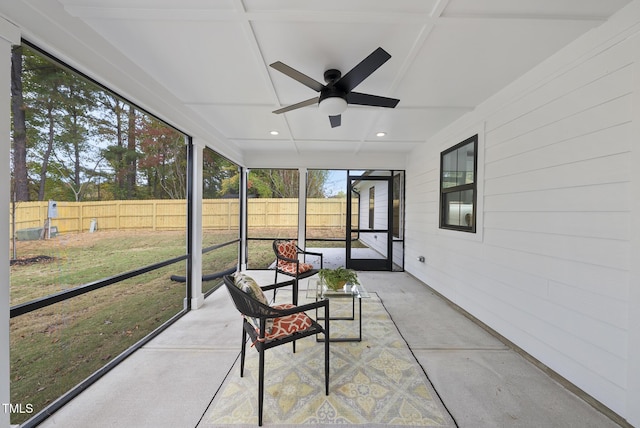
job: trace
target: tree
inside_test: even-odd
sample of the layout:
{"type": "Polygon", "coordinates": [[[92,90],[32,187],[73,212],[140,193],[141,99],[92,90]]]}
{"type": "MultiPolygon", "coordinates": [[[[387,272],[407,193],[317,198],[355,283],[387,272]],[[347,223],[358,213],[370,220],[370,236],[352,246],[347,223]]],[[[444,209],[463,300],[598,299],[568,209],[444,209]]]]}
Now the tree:
{"type": "Polygon", "coordinates": [[[12,48],[11,93],[12,97],[11,102],[13,121],[13,187],[15,200],[20,201],[30,201],[29,193],[27,164],[27,145],[26,122],[25,108],[22,94],[23,90],[22,79],[22,46],[15,46],[12,48]]]}
{"type": "Polygon", "coordinates": [[[286,169],[258,169],[250,171],[247,183],[247,190],[248,194],[264,198],[298,198],[299,194],[299,174],[298,170],[286,169]]]}
{"type": "Polygon", "coordinates": [[[229,196],[238,197],[239,193],[239,185],[236,179],[232,184],[229,180],[234,177],[238,177],[239,169],[236,165],[213,151],[207,148],[203,152],[203,198],[213,198],[225,196],[229,196]]]}
{"type": "Polygon", "coordinates": [[[92,130],[96,121],[90,113],[96,109],[96,90],[94,85],[74,74],[66,73],[60,89],[61,97],[61,103],[60,110],[62,114],[58,119],[57,125],[60,130],[57,136],[57,142],[54,154],[55,163],[51,163],[58,171],[62,181],[71,191],[76,202],[82,200],[85,189],[94,177],[96,170],[103,159],[96,147],[95,142],[91,141],[93,135],[92,130]]]}
{"type": "Polygon", "coordinates": [[[325,190],[325,185],[329,176],[329,170],[309,170],[307,177],[307,198],[322,198],[326,197],[325,190]]]}
{"type": "Polygon", "coordinates": [[[135,197],[136,191],[137,163],[136,140],[136,115],[135,108],[131,105],[129,105],[128,118],[127,147],[124,158],[126,170],[126,187],[125,187],[127,199],[135,197]]]}
{"type": "Polygon", "coordinates": [[[186,163],[186,146],[184,136],[172,128],[151,117],[145,116],[141,120],[140,130],[138,135],[140,143],[140,156],[138,162],[138,168],[142,176],[146,178],[147,184],[147,193],[150,197],[162,199],[168,198],[173,199],[182,199],[186,198],[187,167],[186,163]]]}
{"type": "MultiPolygon", "coordinates": [[[[110,165],[114,172],[115,196],[119,199],[126,199],[126,187],[127,167],[124,160],[126,156],[127,149],[124,144],[124,136],[127,132],[124,128],[124,117],[126,104],[118,98],[107,92],[103,92],[98,96],[99,110],[99,114],[97,122],[97,133],[101,139],[112,142],[101,152],[110,165]]],[[[126,124],[131,123],[127,119],[126,124]]]]}
{"type": "Polygon", "coordinates": [[[91,114],[96,111],[95,99],[98,88],[75,73],[63,68],[25,47],[23,51],[23,71],[24,81],[22,94],[25,105],[28,149],[28,167],[38,187],[37,200],[43,200],[48,198],[81,200],[84,189],[92,178],[93,171],[100,162],[100,157],[93,140],[96,118],[91,114]]]}
{"type": "MultiPolygon", "coordinates": [[[[174,129],[139,111],[132,105],[75,73],[25,46],[14,48],[12,55],[12,112],[13,118],[12,161],[13,187],[19,200],[39,199],[82,200],[87,193],[91,199],[169,198],[186,198],[186,153],[184,136],[174,129]]],[[[218,188],[217,177],[211,176],[211,185],[218,188]]],[[[232,173],[221,170],[225,177],[232,173]]]]}
{"type": "Polygon", "coordinates": [[[60,108],[63,104],[61,88],[69,73],[40,56],[27,49],[23,48],[23,84],[22,93],[25,110],[27,129],[27,163],[29,171],[35,176],[34,182],[37,186],[37,200],[44,200],[48,170],[56,139],[56,135],[59,131],[58,124],[61,117],[61,112],[60,108]]]}
{"type": "Polygon", "coordinates": [[[34,65],[32,70],[37,77],[32,80],[35,98],[33,100],[34,106],[34,112],[42,112],[46,123],[45,142],[44,148],[40,151],[41,157],[41,165],[39,175],[38,201],[44,200],[46,176],[55,138],[55,125],[56,123],[55,110],[58,100],[60,79],[58,70],[44,60],[40,60],[33,58],[34,65]]]}
{"type": "MultiPolygon", "coordinates": [[[[250,171],[247,184],[247,191],[249,195],[265,198],[299,198],[299,171],[292,169],[256,169],[250,171]]],[[[309,170],[307,177],[307,197],[311,198],[324,197],[324,185],[328,176],[328,171],[324,170],[309,170]]],[[[237,174],[224,180],[223,185],[223,192],[239,188],[239,175],[237,174]]]]}

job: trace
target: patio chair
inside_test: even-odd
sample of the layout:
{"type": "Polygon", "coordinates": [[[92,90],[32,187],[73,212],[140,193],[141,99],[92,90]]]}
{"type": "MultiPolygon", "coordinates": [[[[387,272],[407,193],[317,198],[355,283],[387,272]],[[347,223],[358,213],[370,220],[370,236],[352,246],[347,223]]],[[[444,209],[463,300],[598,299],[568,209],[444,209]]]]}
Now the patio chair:
{"type": "MultiPolygon", "coordinates": [[[[293,304],[297,305],[298,299],[298,280],[310,277],[318,273],[319,269],[323,269],[323,257],[322,253],[306,251],[297,246],[295,241],[291,240],[274,240],[272,246],[276,257],[274,282],[277,283],[278,273],[283,274],[294,278],[293,293],[293,304]],[[315,268],[313,264],[306,263],[306,255],[318,256],[320,263],[320,268],[315,268]],[[298,257],[301,253],[303,256],[303,261],[300,261],[298,257]]],[[[277,293],[274,289],[274,301],[277,293]]]]}
{"type": "Polygon", "coordinates": [[[262,426],[264,383],[265,350],[288,343],[294,342],[293,352],[295,353],[295,341],[308,336],[324,333],[325,385],[325,394],[329,395],[329,300],[322,300],[304,305],[282,304],[274,306],[267,306],[263,290],[277,289],[284,286],[293,285],[293,280],[282,283],[259,287],[253,280],[245,278],[238,280],[237,276],[225,275],[224,282],[238,311],[243,315],[243,327],[241,351],[240,376],[243,377],[247,336],[251,338],[252,343],[259,354],[258,379],[258,425],[262,426]],[[305,311],[324,308],[324,327],[307,315],[305,311]]]}

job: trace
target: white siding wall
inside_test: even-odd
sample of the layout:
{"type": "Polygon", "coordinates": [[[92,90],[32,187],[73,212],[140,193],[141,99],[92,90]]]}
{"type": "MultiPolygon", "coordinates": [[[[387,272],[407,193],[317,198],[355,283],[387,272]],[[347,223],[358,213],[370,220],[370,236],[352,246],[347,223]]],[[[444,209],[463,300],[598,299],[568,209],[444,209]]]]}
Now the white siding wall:
{"type": "Polygon", "coordinates": [[[630,238],[638,233],[640,213],[632,211],[640,183],[632,177],[640,166],[637,154],[640,119],[638,102],[640,3],[635,2],[602,26],[559,52],[411,154],[407,170],[406,269],[635,425],[640,426],[638,387],[638,356],[629,352],[638,347],[640,325],[629,320],[638,320],[639,293],[631,279],[640,260],[631,260],[633,253],[637,257],[638,244],[630,238]],[[480,218],[478,236],[438,230],[439,152],[479,132],[483,172],[479,178],[480,218]],[[418,255],[426,256],[426,264],[415,262],[418,255]]]}

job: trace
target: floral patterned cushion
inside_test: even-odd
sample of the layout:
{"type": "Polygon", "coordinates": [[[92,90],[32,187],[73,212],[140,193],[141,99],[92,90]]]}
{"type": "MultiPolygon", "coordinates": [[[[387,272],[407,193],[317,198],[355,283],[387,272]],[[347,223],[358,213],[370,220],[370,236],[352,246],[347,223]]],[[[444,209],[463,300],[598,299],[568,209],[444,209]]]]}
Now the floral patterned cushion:
{"type": "MultiPolygon", "coordinates": [[[[272,340],[287,336],[299,331],[302,331],[312,326],[312,321],[306,313],[302,312],[274,319],[273,328],[269,333],[265,335],[265,340],[272,340]]],[[[287,309],[294,308],[296,305],[288,304],[274,305],[274,308],[279,309],[287,309]]]]}
{"type": "MultiPolygon", "coordinates": [[[[294,275],[296,274],[296,263],[280,260],[278,264],[278,268],[280,271],[294,275]]],[[[300,262],[298,265],[298,273],[306,272],[313,269],[313,264],[303,263],[300,262]]]]}
{"type": "MultiPolygon", "coordinates": [[[[280,271],[294,275],[296,274],[296,267],[298,268],[297,273],[303,273],[313,269],[313,265],[311,264],[301,262],[297,264],[294,262],[289,262],[285,260],[278,260],[278,265],[277,267],[280,271]]],[[[290,259],[297,259],[298,255],[297,250],[296,241],[295,240],[278,243],[277,250],[280,255],[290,259]]]]}
{"type": "Polygon", "coordinates": [[[280,242],[277,247],[277,252],[282,256],[291,259],[297,259],[297,252],[296,241],[292,241],[280,242]]]}

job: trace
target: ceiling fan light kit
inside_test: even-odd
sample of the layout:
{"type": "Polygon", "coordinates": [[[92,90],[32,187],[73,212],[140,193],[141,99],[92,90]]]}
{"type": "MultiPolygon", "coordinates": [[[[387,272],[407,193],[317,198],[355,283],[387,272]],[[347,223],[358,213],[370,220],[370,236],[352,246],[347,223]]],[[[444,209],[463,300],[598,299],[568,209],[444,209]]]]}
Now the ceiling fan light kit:
{"type": "Polygon", "coordinates": [[[344,98],[338,97],[330,97],[324,99],[319,102],[319,108],[322,113],[328,116],[334,116],[341,115],[347,108],[347,102],[344,98]]]}
{"type": "Polygon", "coordinates": [[[347,108],[348,104],[352,104],[379,107],[394,108],[400,100],[384,97],[354,92],[351,91],[382,65],[392,57],[380,47],[343,76],[339,70],[329,69],[324,72],[325,85],[279,61],[271,64],[270,66],[319,93],[319,96],[276,110],[272,113],[279,114],[307,106],[318,104],[319,110],[324,114],[329,116],[331,127],[341,126],[341,115],[347,108]]]}

